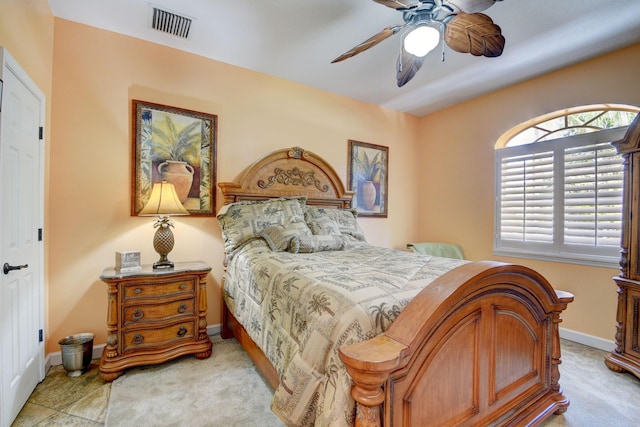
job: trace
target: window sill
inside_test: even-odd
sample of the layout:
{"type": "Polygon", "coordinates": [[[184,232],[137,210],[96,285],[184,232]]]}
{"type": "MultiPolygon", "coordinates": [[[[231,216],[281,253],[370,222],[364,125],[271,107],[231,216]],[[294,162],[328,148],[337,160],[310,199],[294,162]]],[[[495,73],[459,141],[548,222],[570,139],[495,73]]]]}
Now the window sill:
{"type": "Polygon", "coordinates": [[[579,257],[574,254],[557,254],[522,252],[512,249],[493,249],[493,255],[507,257],[529,259],[562,263],[582,265],[596,267],[620,269],[620,261],[619,257],[615,258],[602,256],[589,256],[587,255],[579,257]]]}

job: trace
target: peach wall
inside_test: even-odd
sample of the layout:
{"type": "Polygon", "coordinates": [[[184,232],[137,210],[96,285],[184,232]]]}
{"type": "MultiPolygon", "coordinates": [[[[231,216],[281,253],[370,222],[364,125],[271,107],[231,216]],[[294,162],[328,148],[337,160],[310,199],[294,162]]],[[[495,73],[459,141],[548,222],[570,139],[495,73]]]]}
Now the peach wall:
{"type": "Polygon", "coordinates": [[[51,91],[53,50],[53,42],[54,20],[47,1],[43,0],[27,0],[23,1],[5,0],[0,0],[0,45],[8,49],[14,58],[29,75],[49,100],[51,91]]]}
{"type": "Polygon", "coordinates": [[[494,145],[501,134],[517,124],[542,114],[573,106],[601,103],[618,103],[640,106],[640,86],[637,81],[640,68],[640,43],[631,47],[512,86],[427,116],[421,120],[418,151],[422,160],[426,185],[420,189],[420,208],[422,215],[419,226],[421,240],[458,242],[463,245],[467,257],[474,260],[495,259],[527,265],[539,271],[557,288],[572,292],[576,298],[564,315],[562,327],[613,341],[615,331],[616,287],[611,277],[618,274],[617,268],[599,268],[561,263],[495,257],[492,253],[494,222],[494,145]]]}
{"type": "MultiPolygon", "coordinates": [[[[635,79],[640,63],[639,45],[528,81],[420,119],[145,42],[53,18],[46,0],[0,0],[0,44],[6,47],[47,96],[45,230],[47,311],[45,326],[48,352],[58,351],[57,338],[87,329],[96,333],[96,344],[105,342],[106,290],[97,277],[103,268],[111,265],[116,250],[141,250],[144,263],[156,260],[151,244],[153,233],[150,219],[129,217],[130,100],[135,98],[219,115],[218,181],[230,181],[253,159],[276,149],[298,145],[325,157],[345,180],[346,174],[347,138],[390,146],[389,219],[359,219],[371,243],[400,248],[408,241],[427,240],[459,241],[471,259],[493,259],[491,248],[493,228],[493,143],[506,129],[530,117],[569,106],[588,103],[615,102],[640,105],[639,88],[635,79]]],[[[576,293],[576,300],[564,316],[564,327],[607,339],[613,339],[615,312],[615,287],[611,279],[617,270],[529,260],[513,259],[540,271],[557,287],[576,293]]],[[[222,256],[219,227],[215,218],[179,218],[176,227],[176,247],[170,257],[176,260],[203,259],[214,267],[208,285],[209,325],[220,322],[219,290],[222,256]]]]}
{"type": "MultiPolygon", "coordinates": [[[[389,219],[362,218],[360,222],[371,243],[400,248],[410,239],[417,209],[415,178],[417,166],[413,159],[419,120],[412,116],[356,101],[298,84],[235,67],[183,52],[56,18],[53,78],[53,116],[51,166],[51,185],[50,315],[49,349],[54,352],[58,337],[87,330],[96,333],[96,345],[106,341],[106,286],[97,279],[103,268],[113,265],[115,252],[121,250],[140,250],[143,263],[151,263],[158,258],[152,247],[152,220],[130,216],[131,99],[137,99],[218,115],[217,181],[230,181],[258,157],[278,149],[299,146],[323,157],[332,164],[342,179],[346,180],[347,140],[352,139],[388,146],[390,151],[389,219]]],[[[219,227],[215,218],[179,217],[174,230],[176,245],[169,258],[175,261],[202,259],[213,267],[208,286],[208,325],[220,324],[220,286],[223,252],[219,227]]]]}

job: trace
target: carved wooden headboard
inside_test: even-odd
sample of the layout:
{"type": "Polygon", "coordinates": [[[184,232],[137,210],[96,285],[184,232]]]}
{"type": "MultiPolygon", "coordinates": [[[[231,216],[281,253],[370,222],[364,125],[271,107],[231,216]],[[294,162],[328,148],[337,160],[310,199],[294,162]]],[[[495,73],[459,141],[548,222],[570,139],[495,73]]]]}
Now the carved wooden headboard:
{"type": "Polygon", "coordinates": [[[350,208],[353,195],[353,191],[346,191],[344,185],[331,165],[320,157],[299,147],[294,147],[290,149],[284,149],[273,152],[256,161],[243,172],[237,182],[220,182],[218,185],[223,193],[225,205],[233,202],[247,200],[261,200],[280,197],[307,196],[307,204],[317,206],[337,208],[350,208]]]}

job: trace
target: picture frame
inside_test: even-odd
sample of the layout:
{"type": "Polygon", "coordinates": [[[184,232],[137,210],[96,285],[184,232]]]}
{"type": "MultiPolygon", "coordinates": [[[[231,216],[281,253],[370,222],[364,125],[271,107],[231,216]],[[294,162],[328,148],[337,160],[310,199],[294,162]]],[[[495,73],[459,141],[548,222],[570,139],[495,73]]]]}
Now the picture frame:
{"type": "Polygon", "coordinates": [[[135,216],[142,210],[149,198],[154,183],[165,180],[174,184],[177,193],[187,211],[194,216],[214,216],[216,212],[215,200],[216,190],[217,115],[138,100],[133,99],[132,104],[132,131],[133,137],[132,162],[132,190],[131,215],[135,216]]]}
{"type": "Polygon", "coordinates": [[[4,80],[0,79],[0,113],[2,109],[2,105],[3,89],[3,81],[4,80]]]}
{"type": "Polygon", "coordinates": [[[126,273],[137,272],[141,271],[140,256],[140,251],[117,251],[115,254],[115,265],[114,270],[119,273],[126,273]]]}
{"type": "Polygon", "coordinates": [[[380,217],[387,218],[388,186],[388,161],[389,147],[378,145],[348,139],[348,162],[347,185],[348,189],[354,192],[354,196],[351,207],[357,209],[358,216],[380,217]]]}

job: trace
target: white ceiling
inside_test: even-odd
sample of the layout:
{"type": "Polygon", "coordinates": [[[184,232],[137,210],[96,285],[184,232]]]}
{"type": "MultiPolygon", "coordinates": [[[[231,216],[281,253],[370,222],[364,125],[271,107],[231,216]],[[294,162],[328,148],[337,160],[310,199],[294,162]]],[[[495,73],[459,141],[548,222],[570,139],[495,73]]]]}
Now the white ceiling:
{"type": "Polygon", "coordinates": [[[400,36],[396,34],[378,45],[343,62],[331,64],[331,60],[388,26],[403,23],[402,13],[370,0],[151,0],[49,0],[53,14],[58,17],[179,49],[237,66],[294,81],[370,103],[420,116],[576,62],[614,50],[640,41],[640,0],[505,0],[484,11],[501,27],[506,43],[503,55],[497,58],[476,57],[446,49],[446,60],[442,62],[439,48],[428,55],[422,68],[411,81],[401,88],[396,86],[395,65],[400,46],[400,36]],[[189,38],[185,40],[150,29],[150,4],[194,18],[189,38]]]}

